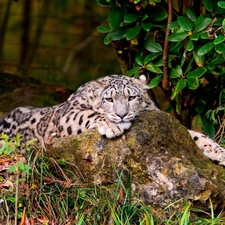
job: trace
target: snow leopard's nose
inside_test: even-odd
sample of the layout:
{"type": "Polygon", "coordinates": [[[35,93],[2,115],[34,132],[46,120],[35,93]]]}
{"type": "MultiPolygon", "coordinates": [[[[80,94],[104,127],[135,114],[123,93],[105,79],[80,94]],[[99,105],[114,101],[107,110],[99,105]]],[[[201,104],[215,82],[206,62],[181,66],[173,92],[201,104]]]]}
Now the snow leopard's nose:
{"type": "Polygon", "coordinates": [[[115,115],[119,116],[122,120],[126,115],[128,114],[126,113],[122,114],[124,113],[120,113],[115,115]]]}

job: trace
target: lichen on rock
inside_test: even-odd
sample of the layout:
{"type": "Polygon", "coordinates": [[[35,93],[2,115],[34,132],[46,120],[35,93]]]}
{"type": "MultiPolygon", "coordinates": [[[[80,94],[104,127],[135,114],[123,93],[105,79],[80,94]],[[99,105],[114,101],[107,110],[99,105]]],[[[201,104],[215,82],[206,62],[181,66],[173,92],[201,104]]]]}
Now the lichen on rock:
{"type": "Polygon", "coordinates": [[[116,183],[118,178],[117,173],[123,173],[123,179],[128,179],[129,174],[132,178],[132,184],[133,192],[138,195],[145,203],[156,206],[164,207],[173,202],[180,199],[189,199],[202,208],[207,208],[209,199],[211,199],[215,208],[221,208],[225,203],[225,184],[221,180],[225,170],[223,167],[215,164],[205,157],[192,140],[187,130],[175,119],[169,114],[159,111],[154,111],[145,113],[134,122],[132,128],[121,137],[114,139],[108,139],[98,134],[96,130],[90,130],[75,137],[70,137],[59,139],[52,145],[47,147],[47,154],[54,158],[58,158],[63,157],[66,161],[74,163],[82,175],[82,180],[79,176],[71,178],[79,184],[97,184],[106,185],[116,183]]]}

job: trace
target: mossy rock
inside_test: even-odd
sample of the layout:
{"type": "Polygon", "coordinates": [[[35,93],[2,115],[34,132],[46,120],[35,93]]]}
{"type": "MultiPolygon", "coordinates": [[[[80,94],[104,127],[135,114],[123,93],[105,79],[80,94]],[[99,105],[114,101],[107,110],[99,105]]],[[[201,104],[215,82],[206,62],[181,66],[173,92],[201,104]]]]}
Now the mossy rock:
{"type": "Polygon", "coordinates": [[[219,209],[223,207],[225,202],[225,186],[223,178],[225,169],[209,160],[195,144],[188,132],[179,122],[168,114],[160,111],[153,111],[145,113],[138,119],[134,123],[131,129],[122,136],[115,139],[108,139],[99,135],[96,130],[90,130],[75,137],[70,137],[59,139],[52,145],[47,146],[47,155],[56,159],[63,158],[67,161],[76,165],[76,171],[74,171],[77,176],[70,178],[77,184],[99,184],[104,185],[115,184],[118,180],[118,173],[122,175],[124,182],[131,177],[133,192],[138,194],[141,199],[147,204],[164,207],[173,202],[182,199],[190,199],[195,205],[204,209],[208,209],[209,205],[209,200],[211,199],[214,207],[219,209]]]}

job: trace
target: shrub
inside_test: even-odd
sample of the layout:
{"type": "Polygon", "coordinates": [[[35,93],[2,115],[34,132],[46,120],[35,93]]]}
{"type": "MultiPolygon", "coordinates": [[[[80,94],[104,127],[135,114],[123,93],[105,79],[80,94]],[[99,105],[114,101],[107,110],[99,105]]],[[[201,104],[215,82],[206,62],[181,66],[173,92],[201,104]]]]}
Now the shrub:
{"type": "Polygon", "coordinates": [[[108,25],[102,25],[97,28],[98,32],[107,33],[104,39],[105,44],[111,43],[117,54],[121,67],[122,73],[127,75],[136,77],[141,73],[147,73],[151,76],[149,86],[152,88],[159,85],[167,97],[175,113],[176,117],[180,120],[182,124],[189,128],[194,124],[201,130],[203,129],[209,136],[213,137],[219,128],[220,122],[224,115],[225,87],[224,83],[225,77],[225,70],[224,66],[225,58],[225,21],[224,17],[225,9],[225,5],[224,1],[213,0],[191,1],[175,0],[177,1],[151,0],[96,0],[99,5],[109,7],[108,25]]]}

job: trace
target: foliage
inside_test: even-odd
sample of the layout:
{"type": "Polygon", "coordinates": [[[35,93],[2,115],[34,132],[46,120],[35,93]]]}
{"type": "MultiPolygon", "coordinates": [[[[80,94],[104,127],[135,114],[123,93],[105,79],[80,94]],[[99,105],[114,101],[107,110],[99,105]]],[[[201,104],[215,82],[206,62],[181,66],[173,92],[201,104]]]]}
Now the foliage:
{"type": "Polygon", "coordinates": [[[52,224],[102,224],[112,220],[114,224],[142,224],[152,220],[151,209],[139,200],[132,198],[130,181],[127,186],[124,185],[120,175],[118,173],[118,183],[117,187],[101,188],[97,186],[89,187],[77,187],[75,180],[73,184],[71,179],[77,178],[73,171],[77,169],[76,165],[69,164],[63,159],[55,160],[41,154],[40,149],[37,151],[27,151],[30,147],[31,142],[25,146],[26,153],[29,153],[26,160],[20,153],[21,139],[19,135],[17,137],[10,140],[7,135],[2,134],[1,138],[3,141],[1,149],[1,153],[0,168],[8,168],[1,178],[0,186],[2,189],[0,193],[0,223],[13,224],[17,224],[18,218],[21,224],[52,224]],[[11,176],[13,178],[6,179],[11,176]]]}
{"type": "MultiPolygon", "coordinates": [[[[24,165],[27,169],[20,169],[16,171],[10,171],[15,173],[16,177],[15,183],[8,188],[1,187],[0,198],[0,224],[17,224],[17,218],[21,224],[62,224],[95,225],[99,224],[128,225],[141,224],[158,225],[162,224],[171,225],[178,224],[182,225],[187,224],[209,224],[220,225],[224,220],[223,211],[216,216],[214,212],[212,203],[210,203],[211,213],[204,212],[204,211],[192,208],[191,202],[182,199],[169,205],[164,209],[157,211],[152,207],[145,205],[138,197],[138,193],[132,193],[132,181],[130,176],[127,180],[124,180],[123,172],[116,172],[118,180],[117,184],[102,186],[96,185],[88,186],[83,184],[79,187],[76,182],[76,174],[73,173],[78,167],[67,162],[63,159],[55,160],[49,157],[45,157],[39,148],[37,151],[30,151],[24,165]],[[198,217],[196,213],[200,212],[202,216],[198,217]],[[183,207],[178,207],[182,202],[184,202],[183,207]],[[15,209],[18,211],[15,215],[15,209]]],[[[20,156],[15,148],[12,154],[20,156]]]]}
{"type": "Polygon", "coordinates": [[[16,149],[20,146],[20,141],[21,141],[20,139],[21,137],[18,133],[15,138],[10,140],[9,136],[3,133],[2,133],[0,137],[1,139],[2,144],[0,150],[0,155],[6,155],[10,156],[10,154],[13,154],[16,149]]]}
{"type": "Polygon", "coordinates": [[[97,0],[98,5],[111,7],[108,19],[108,25],[100,26],[96,29],[100,32],[107,34],[104,40],[105,45],[111,43],[118,55],[122,71],[124,74],[137,76],[141,73],[146,72],[150,74],[151,80],[149,86],[152,88],[159,85],[168,98],[178,119],[186,126],[190,127],[197,124],[197,128],[201,130],[203,125],[206,133],[211,136],[215,135],[215,131],[218,127],[218,116],[220,117],[224,114],[225,88],[224,84],[225,76],[225,70],[224,66],[225,58],[225,21],[224,17],[225,9],[224,1],[213,0],[193,1],[185,1],[179,0],[175,1],[153,0],[129,0],[124,1],[116,0],[97,0]],[[214,125],[210,125],[209,120],[213,121],[214,125]]]}
{"type": "MultiPolygon", "coordinates": [[[[17,224],[17,220],[21,215],[18,198],[19,192],[19,185],[25,181],[24,176],[25,174],[28,175],[30,170],[30,166],[26,164],[26,160],[22,155],[18,153],[18,149],[21,145],[21,137],[20,135],[16,135],[16,137],[9,140],[9,136],[3,133],[2,133],[0,137],[2,146],[0,147],[1,163],[3,168],[7,169],[8,175],[8,177],[15,177],[15,178],[12,182],[9,178],[9,180],[4,180],[3,178],[0,180],[3,180],[3,185],[0,185],[1,186],[11,187],[15,186],[15,194],[10,193],[6,198],[6,203],[8,201],[14,204],[14,216],[15,224],[17,224]]],[[[32,142],[32,141],[26,144],[27,149],[32,142]]]]}

